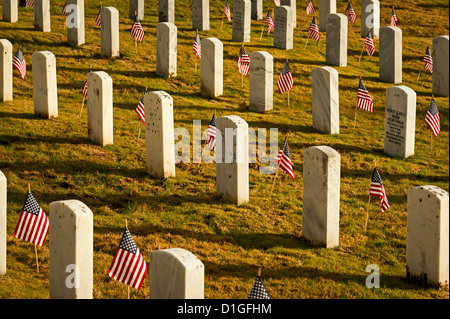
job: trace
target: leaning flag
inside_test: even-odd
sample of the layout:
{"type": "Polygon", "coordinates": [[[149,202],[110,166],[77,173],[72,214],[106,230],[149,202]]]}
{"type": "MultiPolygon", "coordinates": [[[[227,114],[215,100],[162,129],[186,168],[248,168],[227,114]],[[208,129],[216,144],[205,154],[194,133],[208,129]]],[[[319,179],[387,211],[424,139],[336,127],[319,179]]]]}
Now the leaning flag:
{"type": "Polygon", "coordinates": [[[367,111],[372,112],[374,111],[374,106],[373,101],[368,91],[362,82],[361,78],[359,81],[359,86],[357,96],[357,106],[367,111]]]}
{"type": "Polygon", "coordinates": [[[439,114],[436,103],[435,103],[434,99],[432,99],[428,110],[425,117],[425,122],[427,123],[431,130],[434,136],[437,136],[440,132],[440,119],[439,114]]]}
{"type": "Polygon", "coordinates": [[[102,6],[100,6],[100,8],[95,20],[95,25],[99,27],[101,27],[101,16],[102,6]]]}
{"type": "Polygon", "coordinates": [[[428,46],[424,57],[423,60],[424,63],[425,61],[425,66],[432,74],[433,72],[433,62],[430,50],[430,47],[428,46]]]}
{"type": "Polygon", "coordinates": [[[201,45],[200,38],[198,32],[197,32],[195,40],[193,45],[193,49],[195,52],[199,59],[201,59],[201,45]]]}
{"type": "Polygon", "coordinates": [[[34,0],[26,0],[26,7],[30,7],[33,8],[34,6],[34,0]]]}
{"type": "MultiPolygon", "coordinates": [[[[87,99],[87,79],[86,79],[83,86],[82,94],[84,99],[87,99]]],[[[90,70],[89,68],[89,72],[92,72],[91,68],[90,70]]]]}
{"type": "Polygon", "coordinates": [[[227,18],[230,23],[231,20],[231,16],[230,9],[228,3],[228,1],[226,0],[223,10],[223,12],[227,18]]]}
{"type": "Polygon", "coordinates": [[[132,38],[136,39],[138,42],[142,42],[144,37],[144,31],[140,22],[137,15],[136,14],[135,19],[130,32],[132,38]]]}
{"type": "Polygon", "coordinates": [[[277,81],[277,86],[280,93],[282,93],[289,90],[293,87],[293,77],[287,61],[286,61],[279,77],[277,81]]]}
{"type": "Polygon", "coordinates": [[[370,191],[370,196],[373,196],[380,197],[380,201],[381,213],[382,213],[390,207],[390,205],[388,202],[384,187],[379,173],[375,167],[374,169],[371,182],[370,191]]]}
{"type": "Polygon", "coordinates": [[[250,58],[245,49],[244,46],[242,46],[239,53],[238,62],[238,68],[240,73],[246,76],[249,72],[250,62],[250,58]]]}
{"type": "Polygon", "coordinates": [[[309,28],[308,33],[308,37],[316,41],[316,42],[319,40],[320,36],[318,26],[316,22],[316,17],[314,16],[309,28]]]}
{"type": "Polygon", "coordinates": [[[147,273],[147,265],[143,257],[133,239],[127,227],[126,226],[122,238],[111,265],[108,270],[108,275],[112,278],[135,288],[135,289],[139,290],[147,273]]]}
{"type": "Polygon", "coordinates": [[[67,16],[67,2],[66,0],[62,10],[62,14],[63,16],[67,16]]]}
{"type": "Polygon", "coordinates": [[[268,33],[269,33],[274,30],[274,21],[271,15],[270,10],[268,10],[267,15],[265,19],[265,23],[268,24],[268,33]]]}
{"type": "Polygon", "coordinates": [[[145,91],[135,110],[136,112],[139,116],[142,122],[145,124],[145,116],[144,101],[145,91]]]}
{"type": "Polygon", "coordinates": [[[249,294],[248,299],[271,299],[271,298],[260,276],[257,276],[256,280],[249,294]]]}
{"type": "Polygon", "coordinates": [[[396,15],[394,9],[392,9],[391,21],[390,25],[393,26],[397,26],[398,20],[396,15]]]}
{"type": "Polygon", "coordinates": [[[18,70],[20,74],[22,79],[24,79],[26,72],[26,61],[24,57],[23,53],[19,48],[13,58],[13,66],[18,70]]]}
{"type": "Polygon", "coordinates": [[[315,7],[312,1],[313,0],[309,0],[306,8],[306,14],[308,15],[314,12],[315,12],[315,7]]]}
{"type": "Polygon", "coordinates": [[[28,191],[24,205],[17,225],[14,233],[14,237],[27,241],[42,247],[48,233],[49,225],[49,221],[46,215],[41,208],[36,200],[33,196],[30,191],[28,191]]]}
{"type": "Polygon", "coordinates": [[[346,10],[345,14],[350,22],[353,23],[355,23],[356,19],[356,14],[353,8],[350,3],[349,3],[346,10]]]}
{"type": "Polygon", "coordinates": [[[291,162],[289,149],[287,141],[287,136],[283,144],[284,149],[283,147],[278,153],[278,160],[280,164],[280,168],[282,169],[282,172],[287,174],[293,179],[295,179],[293,172],[293,167],[291,162]]]}
{"type": "Polygon", "coordinates": [[[209,125],[208,130],[207,136],[206,138],[206,142],[211,150],[214,150],[216,145],[216,118],[215,114],[214,114],[209,125]]]}
{"type": "Polygon", "coordinates": [[[365,47],[367,52],[369,56],[373,56],[375,52],[375,49],[372,37],[370,30],[369,31],[367,34],[365,41],[365,47]]]}

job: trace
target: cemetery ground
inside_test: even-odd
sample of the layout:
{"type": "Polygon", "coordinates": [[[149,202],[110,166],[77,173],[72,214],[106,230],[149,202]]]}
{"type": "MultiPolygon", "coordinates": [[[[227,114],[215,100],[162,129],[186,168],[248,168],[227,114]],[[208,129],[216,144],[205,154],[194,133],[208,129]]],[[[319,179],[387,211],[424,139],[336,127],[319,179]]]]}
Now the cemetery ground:
{"type": "MultiPolygon", "coordinates": [[[[260,266],[263,280],[273,299],[336,298],[399,298],[404,299],[449,298],[448,288],[427,288],[406,282],[406,246],[407,190],[415,186],[435,185],[449,192],[449,98],[435,97],[441,120],[441,133],[430,142],[430,130],[424,120],[431,98],[431,75],[423,66],[422,58],[433,37],[449,33],[449,1],[381,1],[381,26],[389,25],[393,4],[403,33],[403,83],[417,92],[416,132],[415,155],[406,159],[392,158],[383,153],[385,90],[393,84],[378,81],[378,39],[375,40],[376,55],[370,58],[365,52],[357,64],[364,41],[360,37],[360,9],[358,0],[352,4],[358,16],[356,23],[349,26],[348,67],[336,67],[339,73],[339,95],[340,135],[321,134],[312,127],[311,100],[311,72],[314,67],[325,66],[325,32],[317,43],[311,40],[305,45],[307,31],[312,18],[305,13],[306,2],[297,2],[297,26],[294,30],[294,50],[273,49],[273,34],[267,34],[267,26],[260,42],[263,21],[252,21],[251,42],[244,44],[248,53],[262,50],[274,55],[274,110],[263,114],[248,111],[248,77],[244,77],[242,89],[236,62],[242,43],[231,42],[231,24],[225,19],[221,30],[223,1],[210,1],[210,31],[199,31],[200,38],[217,37],[224,43],[224,95],[214,99],[203,98],[200,94],[200,63],[192,48],[196,32],[192,27],[188,0],[176,0],[176,23],[178,30],[178,69],[176,78],[165,79],[156,75],[156,26],[158,19],[156,0],[146,2],[143,24],[145,37],[136,54],[134,41],[129,33],[133,21],[128,18],[128,1],[111,0],[103,4],[116,7],[120,13],[120,58],[109,59],[100,57],[100,30],[94,23],[99,7],[97,1],[87,1],[85,5],[86,44],[73,48],[66,43],[65,20],[61,13],[64,0],[51,2],[51,32],[46,33],[34,30],[32,9],[20,7],[18,23],[0,22],[0,37],[12,41],[14,53],[20,45],[27,62],[27,76],[22,80],[14,70],[14,101],[0,103],[0,169],[8,179],[7,238],[7,274],[0,277],[0,298],[49,298],[49,260],[48,237],[43,247],[38,247],[39,269],[37,273],[33,245],[13,237],[29,183],[33,194],[47,215],[51,201],[77,199],[85,203],[94,213],[94,298],[105,299],[126,298],[127,286],[110,278],[107,273],[122,235],[126,218],[130,232],[148,263],[151,250],[177,247],[187,249],[199,258],[205,266],[205,299],[247,298],[260,266]],[[215,164],[179,163],[176,167],[176,178],[157,179],[146,174],[144,126],[134,111],[146,87],[149,91],[162,90],[173,96],[175,128],[184,127],[192,133],[192,120],[202,120],[202,131],[207,128],[212,115],[239,115],[253,128],[278,128],[279,146],[287,135],[296,180],[280,173],[271,197],[273,175],[259,174],[259,164],[250,164],[250,202],[238,207],[215,195],[215,164]],[[306,147],[328,144],[341,155],[340,227],[339,247],[333,249],[311,246],[302,236],[302,187],[303,153],[306,147]],[[88,69],[107,72],[113,78],[114,116],[114,144],[102,147],[88,140],[86,102],[81,117],[82,89],[88,69]],[[49,121],[33,115],[31,53],[47,49],[56,55],[57,64],[59,116],[49,121]],[[364,227],[373,167],[380,172],[391,208],[380,214],[379,199],[371,199],[367,232],[364,227]],[[372,114],[358,109],[355,129],[356,96],[360,75],[374,102],[376,110],[372,114]],[[287,93],[278,94],[275,83],[287,57],[293,74],[294,84],[287,106],[287,93]],[[366,267],[371,263],[380,267],[380,289],[366,288],[366,267]]],[[[131,298],[149,298],[149,280],[147,276],[140,291],[131,288],[131,298]]],[[[337,1],[337,12],[344,13],[348,1],[337,1]]],[[[264,16],[268,7],[273,8],[273,1],[264,0],[264,16]]]]}

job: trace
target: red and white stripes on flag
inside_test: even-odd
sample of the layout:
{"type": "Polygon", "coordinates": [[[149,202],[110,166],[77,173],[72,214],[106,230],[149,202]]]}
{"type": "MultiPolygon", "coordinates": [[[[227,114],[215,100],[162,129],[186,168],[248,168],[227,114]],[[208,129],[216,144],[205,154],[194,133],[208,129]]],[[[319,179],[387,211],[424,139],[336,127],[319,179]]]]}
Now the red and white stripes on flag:
{"type": "Polygon", "coordinates": [[[62,10],[62,14],[63,16],[67,16],[67,2],[66,0],[62,10]]]}
{"type": "Polygon", "coordinates": [[[278,159],[277,157],[282,172],[287,174],[293,179],[295,179],[294,175],[293,170],[292,162],[291,162],[288,144],[287,140],[287,136],[284,141],[282,149],[279,150],[278,155],[278,159]]]}
{"type": "Polygon", "coordinates": [[[198,32],[197,32],[195,40],[193,45],[193,49],[199,59],[201,59],[201,45],[200,38],[198,32]]]}
{"type": "Polygon", "coordinates": [[[391,206],[388,202],[385,190],[379,173],[375,167],[374,169],[371,182],[370,191],[370,196],[373,196],[380,197],[380,202],[381,214],[391,206]]]}
{"type": "Polygon", "coordinates": [[[18,70],[22,79],[24,79],[24,78],[26,74],[26,61],[24,57],[23,53],[19,48],[13,58],[12,63],[13,61],[13,66],[18,70]]]}
{"type": "Polygon", "coordinates": [[[433,72],[433,62],[431,54],[430,47],[428,46],[425,54],[423,60],[424,63],[425,61],[425,66],[432,74],[433,72]]]}
{"type": "Polygon", "coordinates": [[[361,78],[359,81],[359,86],[357,96],[357,105],[358,107],[370,112],[374,112],[374,105],[371,96],[362,82],[361,78]]]}
{"type": "Polygon", "coordinates": [[[145,91],[135,110],[138,115],[143,123],[145,124],[145,112],[144,101],[145,91]]]}
{"type": "Polygon", "coordinates": [[[227,19],[230,23],[231,19],[231,15],[230,8],[228,2],[229,1],[226,1],[223,9],[223,12],[227,18],[227,19]]]}
{"type": "Polygon", "coordinates": [[[315,16],[314,16],[309,28],[308,33],[308,37],[316,41],[316,42],[319,41],[320,36],[318,26],[316,22],[316,20],[315,16]]]}
{"type": "Polygon", "coordinates": [[[308,15],[314,12],[315,12],[315,7],[312,1],[313,0],[309,0],[306,8],[306,14],[308,15]]]}
{"type": "Polygon", "coordinates": [[[293,77],[287,61],[286,61],[279,77],[277,81],[277,86],[280,93],[282,93],[289,90],[293,87],[293,77]]]}
{"type": "Polygon", "coordinates": [[[373,41],[370,30],[369,31],[366,37],[365,42],[365,47],[367,52],[369,56],[373,56],[375,52],[374,42],[373,41]]]}
{"type": "Polygon", "coordinates": [[[430,128],[434,136],[437,136],[440,132],[440,118],[436,103],[435,103],[434,99],[432,99],[428,110],[425,117],[425,121],[430,128]]]}
{"type": "Polygon", "coordinates": [[[268,10],[267,15],[265,19],[265,23],[268,24],[268,33],[269,33],[274,30],[274,21],[271,15],[270,10],[268,10]]]}
{"type": "Polygon", "coordinates": [[[39,246],[43,246],[45,240],[48,233],[49,225],[49,221],[47,217],[32,194],[28,190],[26,198],[20,217],[14,233],[14,237],[27,241],[39,246]]]}
{"type": "Polygon", "coordinates": [[[245,49],[244,46],[242,46],[239,53],[238,62],[238,68],[240,73],[246,76],[247,76],[249,72],[250,62],[250,58],[245,49]]]}
{"type": "Polygon", "coordinates": [[[207,136],[206,138],[206,142],[211,150],[214,150],[216,145],[216,118],[215,114],[214,114],[209,125],[208,130],[207,136]]]}
{"type": "Polygon", "coordinates": [[[140,289],[147,272],[147,264],[135,243],[127,227],[126,226],[122,238],[111,265],[108,270],[108,275],[112,278],[127,285],[131,286],[138,290],[140,289]]]}
{"type": "Polygon", "coordinates": [[[396,15],[394,9],[392,9],[392,12],[390,25],[393,26],[397,26],[398,24],[398,20],[396,15]]]}
{"type": "Polygon", "coordinates": [[[135,19],[130,32],[132,38],[136,39],[138,42],[142,42],[144,37],[144,31],[140,22],[137,16],[136,14],[135,19]]]}
{"type": "Polygon", "coordinates": [[[26,7],[29,7],[34,8],[34,0],[26,0],[26,7]]]}
{"type": "Polygon", "coordinates": [[[99,27],[101,27],[101,16],[102,6],[100,6],[100,8],[95,20],[95,25],[99,27]]]}
{"type": "MultiPolygon", "coordinates": [[[[86,79],[83,86],[82,93],[84,99],[87,99],[87,90],[88,88],[87,83],[87,79],[86,79]]],[[[89,72],[92,72],[91,68],[90,70],[89,68],[89,72]]]]}
{"type": "Polygon", "coordinates": [[[345,14],[350,22],[353,24],[355,23],[356,19],[356,14],[353,8],[350,3],[349,3],[346,10],[345,14]]]}

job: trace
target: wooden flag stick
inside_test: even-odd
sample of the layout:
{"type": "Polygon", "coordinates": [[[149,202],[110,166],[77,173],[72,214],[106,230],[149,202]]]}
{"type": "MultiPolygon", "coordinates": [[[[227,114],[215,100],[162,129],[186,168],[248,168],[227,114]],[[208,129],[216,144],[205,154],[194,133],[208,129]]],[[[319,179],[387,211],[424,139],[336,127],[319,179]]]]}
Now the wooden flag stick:
{"type": "Polygon", "coordinates": [[[221,30],[223,27],[223,23],[224,13],[222,10],[222,14],[221,25],[221,30]]]}
{"type": "Polygon", "coordinates": [[[85,99],[83,95],[83,97],[80,111],[80,118],[82,115],[83,107],[85,99]]]}
{"type": "Polygon", "coordinates": [[[288,108],[290,105],[290,93],[289,95],[290,90],[288,90],[288,99],[287,97],[288,103],[288,108]]]}
{"type": "MultiPolygon", "coordinates": [[[[363,45],[360,56],[358,61],[358,65],[359,65],[362,57],[363,51],[364,53],[365,43],[363,43],[363,45]]],[[[371,29],[370,27],[369,29],[366,36],[366,38],[369,33],[371,29]]]]}
{"type": "MultiPolygon", "coordinates": [[[[354,126],[356,129],[356,124],[357,114],[358,104],[356,104],[355,111],[355,119],[354,126]]],[[[361,75],[359,80],[361,81],[362,76],[361,75]]]]}
{"type": "Polygon", "coordinates": [[[139,140],[141,132],[141,128],[139,128],[139,134],[138,132],[137,142],[139,142],[139,140]]]}
{"type": "Polygon", "coordinates": [[[262,276],[261,275],[261,267],[258,267],[257,276],[258,277],[262,276]]]}
{"type": "Polygon", "coordinates": [[[421,75],[422,67],[420,70],[416,81],[419,81],[420,73],[421,75]]]}
{"type": "MultiPolygon", "coordinates": [[[[276,180],[281,161],[281,157],[280,160],[279,160],[275,176],[274,175],[274,179],[271,191],[271,195],[272,195],[276,180]]],[[[287,140],[287,138],[283,145],[282,149],[282,153],[284,152],[287,140]]]]}
{"type": "Polygon", "coordinates": [[[260,40],[261,42],[262,38],[264,30],[264,21],[263,23],[260,37],[260,40]]]}
{"type": "Polygon", "coordinates": [[[305,43],[305,48],[306,48],[308,43],[309,37],[307,35],[306,45],[305,43]]]}
{"type": "Polygon", "coordinates": [[[364,229],[364,232],[366,232],[367,228],[368,221],[369,215],[369,211],[370,201],[371,197],[369,193],[368,207],[367,205],[366,217],[364,229]]]}

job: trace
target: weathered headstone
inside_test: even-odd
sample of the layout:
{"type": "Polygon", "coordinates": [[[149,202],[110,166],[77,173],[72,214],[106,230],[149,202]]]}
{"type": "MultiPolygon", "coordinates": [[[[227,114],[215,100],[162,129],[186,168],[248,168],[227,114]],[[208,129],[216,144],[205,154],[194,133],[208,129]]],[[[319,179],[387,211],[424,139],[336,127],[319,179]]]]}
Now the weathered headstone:
{"type": "Polygon", "coordinates": [[[265,51],[253,51],[250,55],[249,87],[249,109],[258,112],[265,112],[273,109],[273,56],[269,53],[265,51]]]}
{"type": "Polygon", "coordinates": [[[50,4],[50,0],[34,0],[34,26],[37,30],[45,32],[50,32],[51,30],[50,4]]]}
{"type": "Polygon", "coordinates": [[[276,17],[274,23],[274,47],[287,50],[293,49],[293,31],[294,27],[293,26],[292,17],[293,13],[291,7],[287,6],[279,6],[275,8],[275,15],[276,17]]]}
{"type": "Polygon", "coordinates": [[[0,102],[9,101],[13,101],[13,76],[12,59],[13,55],[12,50],[12,46],[11,42],[6,39],[0,39],[0,102]]]}
{"type": "Polygon", "coordinates": [[[415,139],[416,105],[416,94],[411,88],[404,86],[396,86],[387,88],[386,93],[385,120],[384,152],[391,156],[405,158],[414,155],[415,139]]]}
{"type": "Polygon", "coordinates": [[[169,22],[175,24],[175,0],[159,0],[159,22],[169,22]]]}
{"type": "Polygon", "coordinates": [[[340,195],[340,155],[333,149],[327,146],[313,146],[305,149],[304,153],[303,176],[303,235],[312,245],[323,245],[327,248],[332,248],[339,245],[339,217],[340,195]]]}
{"type": "Polygon", "coordinates": [[[146,92],[144,96],[145,116],[145,132],[146,160],[147,172],[151,175],[157,178],[167,178],[175,176],[175,162],[174,139],[173,99],[170,95],[163,91],[146,92]]]}
{"type": "Polygon", "coordinates": [[[312,70],[312,109],[313,127],[321,132],[329,134],[339,134],[339,91],[338,74],[337,70],[331,67],[317,67],[312,70]]]}
{"type": "Polygon", "coordinates": [[[1,170],[0,172],[0,275],[6,274],[7,266],[6,260],[7,256],[7,179],[1,170]]]}
{"type": "Polygon", "coordinates": [[[216,119],[216,130],[221,132],[221,141],[217,140],[216,147],[216,192],[238,205],[249,202],[249,179],[248,124],[241,118],[234,115],[222,116],[216,119]]]}
{"type": "Polygon", "coordinates": [[[166,22],[162,22],[157,24],[156,37],[156,45],[157,49],[156,60],[156,74],[166,77],[175,77],[177,74],[177,27],[172,23],[166,22]]]}
{"type": "Polygon", "coordinates": [[[179,248],[156,250],[150,253],[150,258],[149,272],[150,284],[150,299],[204,299],[204,265],[197,257],[187,250],[179,248]]]}
{"type": "Polygon", "coordinates": [[[113,84],[112,79],[105,71],[97,71],[87,73],[87,106],[88,128],[88,135],[91,140],[98,143],[103,146],[110,144],[113,144],[113,84]]]}
{"type": "Polygon", "coordinates": [[[250,42],[251,17],[251,4],[250,0],[233,0],[233,8],[232,31],[232,42],[250,42]]]}
{"type": "Polygon", "coordinates": [[[210,28],[209,17],[209,0],[192,0],[192,28],[195,30],[209,30],[210,28]]]}
{"type": "Polygon", "coordinates": [[[2,16],[4,21],[14,23],[18,21],[18,0],[3,0],[2,3],[2,16]]]}
{"type": "Polygon", "coordinates": [[[379,80],[387,82],[397,84],[402,82],[402,30],[395,26],[385,26],[380,28],[379,35],[379,80]]]}
{"type": "Polygon", "coordinates": [[[263,18],[263,0],[251,0],[251,19],[254,20],[262,20],[263,18]]]}
{"type": "Polygon", "coordinates": [[[213,98],[223,94],[223,44],[218,38],[205,38],[201,40],[202,55],[201,64],[201,94],[206,97],[213,98]]]}
{"type": "Polygon", "coordinates": [[[92,299],[93,287],[93,213],[85,204],[77,200],[65,200],[50,203],[49,210],[49,273],[50,299],[92,299]]]}
{"type": "MultiPolygon", "coordinates": [[[[296,0],[281,0],[280,2],[280,6],[287,6],[291,8],[292,14],[292,18],[291,16],[292,22],[292,26],[293,28],[297,27],[297,23],[296,6],[296,0]]],[[[276,12],[275,15],[276,17],[276,12]]]]}
{"type": "Polygon", "coordinates": [[[84,0],[67,0],[67,13],[68,15],[66,20],[67,34],[68,43],[73,46],[79,46],[85,43],[85,21],[84,4],[84,0]]]}
{"type": "Polygon", "coordinates": [[[432,53],[433,63],[432,86],[432,90],[435,95],[449,97],[449,35],[443,36],[434,37],[433,40],[432,53]]]}
{"type": "Polygon", "coordinates": [[[101,14],[101,57],[119,57],[119,12],[116,8],[112,7],[103,7],[101,14]]]}
{"type": "MultiPolygon", "coordinates": [[[[319,32],[327,32],[327,19],[328,15],[332,13],[336,13],[336,0],[320,0],[318,1],[319,5],[319,32]]],[[[327,33],[327,37],[328,39],[328,35],[327,33]]]]}
{"type": "Polygon", "coordinates": [[[365,38],[367,35],[370,28],[373,38],[379,38],[380,18],[380,0],[361,0],[361,38],[365,38]]]}
{"type": "Polygon", "coordinates": [[[34,112],[38,116],[46,118],[54,118],[58,117],[58,104],[57,87],[56,64],[56,59],[54,54],[49,51],[37,51],[32,54],[32,66],[33,88],[34,112]]]}
{"type": "Polygon", "coordinates": [[[144,0],[129,0],[129,18],[134,20],[136,13],[138,17],[138,18],[140,21],[144,19],[144,11],[145,5],[144,0]]]}
{"type": "Polygon", "coordinates": [[[327,64],[343,67],[347,67],[347,44],[348,22],[348,18],[344,14],[338,13],[330,13],[327,17],[326,28],[327,32],[326,41],[326,60],[327,64]]]}
{"type": "Polygon", "coordinates": [[[427,185],[412,188],[408,190],[407,197],[407,244],[406,248],[407,260],[407,277],[408,281],[417,282],[426,286],[444,286],[449,284],[449,194],[438,186],[427,185]]]}

